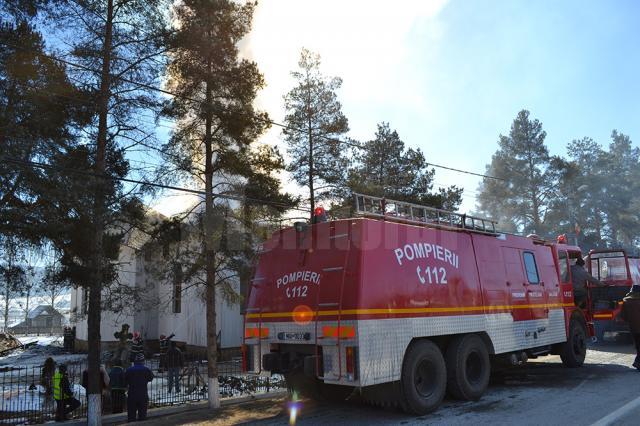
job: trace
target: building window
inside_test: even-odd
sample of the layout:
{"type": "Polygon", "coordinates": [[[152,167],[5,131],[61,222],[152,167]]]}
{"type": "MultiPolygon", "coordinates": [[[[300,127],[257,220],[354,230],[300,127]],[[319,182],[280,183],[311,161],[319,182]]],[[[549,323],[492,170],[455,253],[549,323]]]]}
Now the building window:
{"type": "Polygon", "coordinates": [[[523,255],[524,262],[528,280],[532,284],[539,284],[539,277],[536,263],[535,258],[533,253],[529,252],[524,252],[523,255]]]}
{"type": "Polygon", "coordinates": [[[173,313],[181,313],[181,301],[182,285],[180,282],[176,282],[175,284],[174,282],[173,299],[173,313]]]}
{"type": "Polygon", "coordinates": [[[85,288],[81,289],[82,295],[81,314],[83,315],[87,314],[88,310],[89,296],[89,289],[85,288]]]}

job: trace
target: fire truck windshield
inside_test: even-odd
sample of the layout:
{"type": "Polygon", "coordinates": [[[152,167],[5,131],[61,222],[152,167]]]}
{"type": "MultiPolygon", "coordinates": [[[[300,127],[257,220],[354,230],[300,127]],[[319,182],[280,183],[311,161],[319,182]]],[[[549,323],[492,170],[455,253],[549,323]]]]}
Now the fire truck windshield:
{"type": "Polygon", "coordinates": [[[628,276],[625,258],[622,253],[600,253],[591,257],[591,270],[593,275],[600,280],[605,281],[620,281],[627,280],[628,276]]]}

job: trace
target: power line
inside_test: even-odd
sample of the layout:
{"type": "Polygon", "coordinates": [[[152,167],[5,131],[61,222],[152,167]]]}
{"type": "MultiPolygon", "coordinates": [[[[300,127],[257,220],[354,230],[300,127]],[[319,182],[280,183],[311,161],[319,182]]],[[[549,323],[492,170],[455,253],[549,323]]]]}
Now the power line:
{"type": "MultiPolygon", "coordinates": [[[[140,88],[146,89],[174,97],[183,99],[200,104],[202,101],[164,89],[139,82],[134,81],[120,75],[111,75],[111,77],[127,83],[132,84],[140,88]]],[[[505,181],[505,179],[494,176],[468,171],[461,169],[445,166],[434,163],[425,163],[430,166],[456,172],[494,180],[505,181]]],[[[46,57],[52,60],[61,62],[66,65],[85,70],[97,74],[100,72],[83,65],[79,64],[51,55],[43,53],[35,52],[35,54],[46,57]]],[[[258,116],[254,114],[254,118],[265,123],[285,129],[301,133],[307,133],[305,129],[301,129],[258,116]]],[[[315,135],[315,136],[330,142],[342,144],[365,150],[368,149],[362,145],[322,135],[315,135]]],[[[4,42],[5,45],[11,46],[17,49],[28,50],[21,47],[4,42]]]]}
{"type": "MultiPolygon", "coordinates": [[[[119,177],[112,177],[95,173],[91,171],[68,168],[64,168],[42,163],[17,159],[0,155],[0,160],[9,163],[21,166],[27,166],[36,168],[49,169],[59,171],[64,171],[107,180],[112,180],[146,186],[177,191],[199,195],[206,195],[205,191],[156,183],[119,177]]],[[[247,202],[252,202],[260,204],[300,211],[307,213],[309,210],[287,204],[266,200],[258,199],[250,197],[240,196],[218,193],[212,193],[214,197],[236,201],[247,202]]]]}

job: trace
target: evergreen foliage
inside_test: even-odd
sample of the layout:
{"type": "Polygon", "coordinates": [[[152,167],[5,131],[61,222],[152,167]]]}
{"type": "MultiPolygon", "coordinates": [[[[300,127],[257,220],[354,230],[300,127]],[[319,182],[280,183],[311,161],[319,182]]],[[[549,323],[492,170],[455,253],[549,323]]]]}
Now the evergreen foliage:
{"type": "MultiPolygon", "coordinates": [[[[268,115],[253,107],[257,93],[264,85],[264,80],[255,63],[240,57],[237,43],[249,32],[255,5],[251,2],[240,4],[226,0],[209,1],[186,0],[174,6],[175,33],[169,41],[171,51],[168,69],[168,86],[176,95],[165,106],[163,113],[177,122],[177,126],[163,150],[167,162],[173,164],[178,172],[176,178],[205,191],[204,199],[193,207],[192,212],[163,224],[157,236],[172,246],[164,252],[173,259],[165,272],[186,285],[182,291],[191,286],[199,286],[204,289],[207,312],[208,373],[210,389],[215,389],[217,381],[216,298],[220,296],[231,302],[240,301],[240,290],[235,284],[240,276],[246,283],[254,242],[249,231],[261,215],[278,216],[294,203],[294,198],[280,192],[280,184],[274,174],[284,166],[278,150],[265,147],[254,148],[254,142],[269,126],[268,115]],[[228,201],[228,195],[241,200],[245,197],[268,200],[281,206],[274,208],[245,201],[242,206],[228,201]]],[[[219,407],[219,394],[209,391],[210,408],[219,407]]]]}
{"type": "MultiPolygon", "coordinates": [[[[396,131],[391,129],[388,123],[380,123],[377,127],[375,138],[363,144],[363,148],[355,152],[355,159],[349,171],[348,186],[349,191],[410,202],[453,211],[457,210],[461,201],[462,189],[453,186],[433,192],[435,170],[428,168],[425,157],[420,149],[406,148],[396,131]]],[[[346,203],[351,202],[347,198],[346,203]]]]}
{"type": "Polygon", "coordinates": [[[16,24],[7,23],[0,25],[0,111],[0,144],[5,161],[0,161],[0,234],[17,236],[21,239],[37,242],[43,240],[44,208],[48,196],[42,186],[49,178],[47,172],[19,162],[46,161],[53,156],[64,152],[75,143],[77,128],[88,121],[92,110],[83,102],[86,94],[72,85],[63,66],[45,56],[45,46],[41,35],[23,20],[16,24]]]}
{"type": "Polygon", "coordinates": [[[610,143],[607,149],[589,137],[573,140],[567,144],[567,158],[550,156],[544,142],[546,135],[539,121],[530,119],[528,111],[522,110],[514,120],[509,136],[500,136],[499,147],[487,169],[488,174],[504,180],[485,179],[480,186],[479,208],[482,213],[500,221],[500,229],[524,233],[536,233],[551,239],[560,234],[569,234],[571,243],[577,243],[585,251],[596,248],[626,248],[630,253],[637,254],[640,241],[640,217],[637,213],[640,203],[640,149],[633,146],[629,137],[613,129],[610,143]]]}
{"type": "Polygon", "coordinates": [[[342,81],[339,77],[328,78],[320,72],[320,56],[306,49],[302,49],[297,71],[291,73],[297,84],[284,97],[286,114],[285,123],[288,127],[283,130],[284,139],[288,146],[288,153],[291,159],[287,169],[298,184],[308,189],[311,215],[317,200],[328,199],[336,195],[345,182],[348,164],[345,146],[338,141],[348,130],[348,121],[344,114],[336,92],[342,86],[342,81]]]}
{"type": "Polygon", "coordinates": [[[485,179],[480,187],[479,208],[482,213],[499,221],[504,230],[518,230],[526,234],[534,233],[546,236],[547,230],[545,216],[554,197],[556,188],[555,171],[552,167],[551,157],[545,144],[546,133],[538,120],[529,118],[530,112],[522,109],[514,120],[508,136],[499,135],[499,148],[493,156],[491,164],[487,166],[487,174],[501,179],[485,179]]]}

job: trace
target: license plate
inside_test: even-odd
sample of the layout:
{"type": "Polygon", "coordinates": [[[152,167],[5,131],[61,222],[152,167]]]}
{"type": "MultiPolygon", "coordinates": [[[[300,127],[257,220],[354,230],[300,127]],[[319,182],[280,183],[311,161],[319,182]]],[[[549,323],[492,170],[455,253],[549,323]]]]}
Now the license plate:
{"type": "Polygon", "coordinates": [[[310,336],[311,337],[309,332],[280,332],[277,336],[279,340],[310,340],[310,336]]]}

